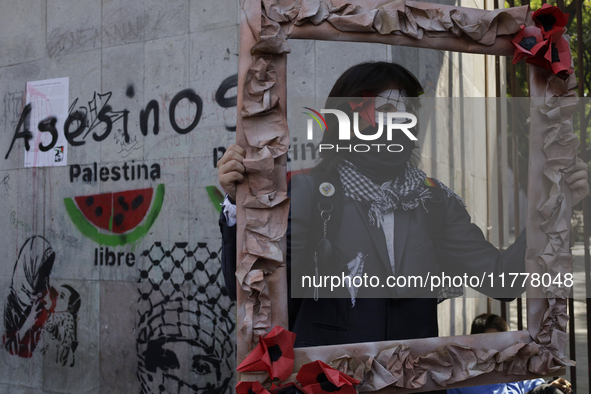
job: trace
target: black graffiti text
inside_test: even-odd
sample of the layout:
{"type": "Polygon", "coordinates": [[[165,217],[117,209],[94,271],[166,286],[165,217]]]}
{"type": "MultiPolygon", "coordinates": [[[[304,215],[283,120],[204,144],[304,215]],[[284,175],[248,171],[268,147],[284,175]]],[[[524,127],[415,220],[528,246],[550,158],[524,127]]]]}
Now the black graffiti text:
{"type": "MultiPolygon", "coordinates": [[[[86,144],[90,134],[95,142],[101,142],[110,136],[115,126],[121,123],[120,128],[125,143],[130,144],[132,140],[128,128],[130,111],[126,109],[115,111],[109,103],[113,92],[103,93],[95,93],[87,106],[77,106],[79,100],[75,99],[69,109],[69,114],[63,125],[63,135],[71,146],[81,146],[86,144]]],[[[186,89],[177,93],[173,98],[168,109],[169,121],[173,129],[179,134],[187,134],[196,128],[200,121],[203,109],[203,102],[200,96],[191,89],[186,89]],[[175,118],[176,108],[183,99],[195,105],[196,112],[192,122],[185,128],[178,124],[175,118]]],[[[33,137],[29,127],[29,119],[32,108],[31,104],[27,104],[22,112],[11,143],[4,159],[8,158],[15,142],[19,139],[24,139],[26,151],[30,149],[29,140],[33,137]]],[[[153,122],[152,133],[158,136],[159,128],[159,103],[153,99],[139,115],[140,125],[140,131],[144,137],[148,135],[148,124],[151,116],[153,122]]],[[[40,131],[51,132],[52,140],[48,146],[41,146],[42,151],[50,149],[57,141],[59,131],[55,129],[56,117],[43,120],[40,124],[40,131]]]]}
{"type": "Polygon", "coordinates": [[[82,176],[82,181],[86,183],[96,182],[99,180],[104,182],[109,180],[116,181],[122,180],[131,181],[143,179],[148,181],[149,177],[153,181],[161,178],[161,171],[159,163],[153,163],[149,168],[147,164],[137,164],[132,160],[130,165],[126,161],[120,166],[118,165],[109,167],[107,166],[99,166],[96,162],[83,168],[80,164],[70,165],[70,182],[73,182],[82,176]]]}
{"type": "Polygon", "coordinates": [[[30,148],[29,140],[31,140],[33,136],[30,130],[29,125],[30,113],[32,108],[32,104],[27,104],[22,112],[19,120],[12,140],[8,151],[5,157],[5,160],[8,159],[10,153],[13,147],[16,140],[20,138],[24,139],[25,149],[28,151],[30,148]]]}
{"type": "MultiPolygon", "coordinates": [[[[126,109],[115,110],[110,103],[112,92],[102,93],[95,92],[87,105],[78,105],[79,98],[75,99],[70,107],[62,130],[57,130],[56,125],[60,120],[50,116],[39,123],[39,131],[51,133],[50,144],[38,146],[42,152],[49,151],[58,141],[61,132],[70,146],[81,146],[89,142],[100,142],[112,137],[121,148],[118,153],[126,157],[134,150],[140,149],[139,133],[129,132],[129,119],[139,119],[139,131],[144,138],[153,133],[154,137],[162,130],[166,131],[166,119],[177,135],[186,135],[195,129],[202,118],[204,99],[192,89],[183,89],[171,97],[167,93],[162,101],[150,100],[138,115],[126,109]],[[177,111],[185,108],[191,108],[192,115],[181,118],[177,117],[177,111]]],[[[18,103],[22,102],[24,91],[18,96],[4,97],[4,112],[2,116],[6,120],[10,112],[16,116],[10,127],[15,127],[13,137],[4,159],[8,159],[16,141],[22,138],[26,150],[30,151],[30,141],[33,137],[28,124],[33,105],[27,104],[18,116],[18,103]]],[[[224,79],[211,98],[206,94],[207,103],[215,103],[225,110],[237,106],[237,74],[224,79]]],[[[126,91],[127,97],[134,97],[133,85],[129,85],[126,91]]],[[[225,124],[227,131],[235,131],[237,126],[225,124]]],[[[216,110],[219,120],[221,114],[216,110]]],[[[216,151],[215,155],[222,152],[216,151]]]]}
{"type": "MultiPolygon", "coordinates": [[[[225,79],[221,84],[217,90],[215,96],[216,103],[223,108],[231,108],[237,106],[237,96],[226,97],[227,93],[238,86],[238,75],[236,74],[225,79]]],[[[236,126],[231,126],[225,125],[226,129],[229,131],[236,131],[236,126]]]]}
{"type": "Polygon", "coordinates": [[[216,168],[217,168],[217,166],[218,162],[225,153],[226,152],[226,148],[224,147],[217,147],[213,149],[213,167],[216,168]]]}
{"type": "Polygon", "coordinates": [[[63,240],[69,246],[76,249],[83,249],[82,245],[79,239],[67,234],[62,230],[57,229],[52,226],[48,227],[50,228],[46,228],[46,233],[48,238],[63,240]]]}
{"type": "Polygon", "coordinates": [[[71,31],[67,31],[59,27],[52,30],[48,35],[46,48],[49,56],[53,57],[59,54],[63,54],[82,49],[89,48],[95,48],[98,42],[100,45],[101,31],[96,28],[81,28],[71,31]]]}
{"type": "Polygon", "coordinates": [[[17,218],[17,214],[16,211],[12,211],[10,215],[10,223],[16,230],[20,229],[26,232],[32,231],[31,230],[31,225],[17,218]]]}
{"type": "Polygon", "coordinates": [[[103,247],[95,248],[95,253],[94,266],[121,266],[122,263],[130,267],[132,267],[135,263],[136,258],[133,252],[124,253],[126,252],[118,252],[112,251],[106,246],[103,252],[103,247]]]}

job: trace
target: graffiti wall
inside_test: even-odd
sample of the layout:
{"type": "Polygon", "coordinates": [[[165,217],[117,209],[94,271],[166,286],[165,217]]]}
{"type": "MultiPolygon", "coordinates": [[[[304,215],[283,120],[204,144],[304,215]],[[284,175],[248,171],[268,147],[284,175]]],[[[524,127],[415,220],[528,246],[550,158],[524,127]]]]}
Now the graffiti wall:
{"type": "MultiPolygon", "coordinates": [[[[220,264],[221,242],[218,221],[223,196],[216,178],[216,162],[235,139],[238,50],[238,4],[233,0],[82,0],[77,2],[26,0],[3,3],[0,19],[0,231],[2,250],[0,258],[0,393],[231,393],[235,384],[235,306],[225,289],[220,264]]],[[[416,53],[382,45],[293,41],[288,70],[289,95],[296,97],[325,96],[340,73],[353,64],[369,60],[411,62],[430,94],[457,88],[440,75],[463,75],[440,52],[416,53]]],[[[316,154],[295,142],[289,160],[296,168],[316,154]]],[[[461,87],[469,95],[484,89],[465,80],[461,87]]],[[[476,62],[463,62],[476,70],[483,68],[476,62]]]]}
{"type": "Polygon", "coordinates": [[[4,5],[0,24],[6,25],[6,15],[24,25],[8,34],[2,27],[2,37],[11,37],[10,44],[0,46],[0,194],[5,208],[0,213],[0,231],[4,251],[0,261],[0,392],[121,393],[231,393],[235,384],[235,306],[225,289],[220,264],[221,237],[217,226],[222,196],[216,177],[216,162],[234,139],[236,119],[237,50],[236,3],[205,4],[195,1],[82,2],[75,4],[26,1],[22,6],[4,5]]]}
{"type": "MultiPolygon", "coordinates": [[[[214,92],[185,88],[148,100],[140,111],[131,110],[138,84],[131,74],[120,98],[115,91],[91,92],[83,99],[73,96],[63,128],[56,131],[67,138],[69,151],[63,166],[21,168],[27,144],[32,152],[36,130],[28,119],[35,106],[21,101],[21,107],[5,125],[5,165],[12,162],[15,168],[5,168],[1,175],[6,211],[0,215],[6,227],[0,282],[3,320],[0,370],[4,384],[70,392],[170,392],[229,393],[234,377],[234,304],[228,297],[220,271],[220,238],[217,225],[221,196],[216,180],[215,158],[223,153],[233,134],[232,84],[222,78],[214,92]],[[216,92],[220,94],[222,105],[215,100],[216,92]],[[221,90],[230,91],[228,99],[221,90]]],[[[237,67],[235,62],[227,67],[231,73],[237,67]]]]}

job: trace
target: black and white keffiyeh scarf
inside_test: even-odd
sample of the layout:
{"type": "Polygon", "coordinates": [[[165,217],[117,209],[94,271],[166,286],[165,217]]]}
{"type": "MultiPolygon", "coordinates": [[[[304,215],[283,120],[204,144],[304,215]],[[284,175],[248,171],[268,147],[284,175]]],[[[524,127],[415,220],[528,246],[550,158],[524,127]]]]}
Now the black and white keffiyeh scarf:
{"type": "MultiPolygon", "coordinates": [[[[426,174],[421,170],[413,167],[407,163],[403,173],[390,183],[389,187],[383,189],[367,177],[359,172],[353,164],[346,160],[341,160],[338,167],[339,176],[343,186],[344,195],[357,201],[370,204],[370,208],[368,213],[370,224],[380,226],[383,220],[383,215],[397,209],[407,210],[417,208],[420,204],[428,212],[423,202],[433,197],[430,190],[425,184],[426,174]]],[[[448,196],[456,198],[461,204],[465,205],[459,196],[441,182],[437,181],[439,187],[447,192],[448,196]]]]}

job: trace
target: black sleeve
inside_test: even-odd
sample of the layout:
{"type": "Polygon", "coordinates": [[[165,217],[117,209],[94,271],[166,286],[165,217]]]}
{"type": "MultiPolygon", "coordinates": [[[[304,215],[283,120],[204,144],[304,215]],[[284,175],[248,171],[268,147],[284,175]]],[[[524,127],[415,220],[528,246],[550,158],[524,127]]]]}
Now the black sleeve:
{"type": "Polygon", "coordinates": [[[513,287],[510,286],[514,277],[509,273],[521,273],[525,272],[526,235],[524,230],[514,243],[502,253],[494,245],[487,241],[481,229],[471,221],[470,216],[463,205],[456,198],[445,196],[446,213],[444,229],[438,243],[439,251],[444,259],[446,268],[455,275],[477,276],[480,280],[480,286],[473,288],[486,295],[500,300],[509,301],[522,294],[525,288],[521,286],[524,277],[517,278],[513,287]],[[500,275],[504,274],[504,282],[500,275]]]}
{"type": "Polygon", "coordinates": [[[229,296],[232,300],[236,300],[236,265],[237,250],[236,247],[236,225],[232,226],[228,226],[223,210],[220,215],[219,224],[222,237],[222,251],[221,260],[222,270],[225,282],[225,285],[228,291],[229,296]]]}
{"type": "MultiPolygon", "coordinates": [[[[288,185],[288,197],[292,197],[292,191],[295,191],[295,195],[290,200],[291,203],[286,236],[287,236],[287,256],[288,292],[291,300],[291,262],[293,257],[296,262],[307,248],[307,233],[309,229],[312,202],[310,196],[312,195],[313,181],[312,176],[297,175],[293,177],[288,185]],[[295,235],[296,242],[292,243],[292,235],[295,235]],[[296,214],[294,219],[292,216],[292,208],[296,214]]],[[[219,224],[222,237],[222,253],[221,260],[222,270],[227,290],[231,299],[236,300],[236,259],[237,255],[236,238],[236,225],[232,226],[228,226],[224,212],[220,214],[219,224]]],[[[293,300],[290,305],[290,316],[297,313],[299,302],[298,300],[293,300]]]]}
{"type": "Polygon", "coordinates": [[[287,232],[287,252],[286,261],[287,265],[289,328],[292,329],[301,306],[303,299],[299,298],[293,298],[291,290],[291,279],[293,274],[296,278],[301,274],[299,270],[303,264],[299,263],[300,259],[305,258],[308,247],[308,243],[312,206],[313,187],[314,183],[312,176],[299,174],[293,176],[288,184],[288,195],[290,198],[290,203],[289,218],[287,232]]]}
{"type": "Polygon", "coordinates": [[[288,264],[288,268],[290,275],[288,279],[293,275],[297,277],[301,277],[301,273],[300,269],[304,266],[309,266],[309,264],[300,264],[300,259],[304,259],[308,258],[308,241],[310,237],[310,228],[313,200],[313,178],[308,175],[295,175],[291,180],[289,189],[290,201],[290,211],[288,229],[288,251],[287,256],[288,264]]]}

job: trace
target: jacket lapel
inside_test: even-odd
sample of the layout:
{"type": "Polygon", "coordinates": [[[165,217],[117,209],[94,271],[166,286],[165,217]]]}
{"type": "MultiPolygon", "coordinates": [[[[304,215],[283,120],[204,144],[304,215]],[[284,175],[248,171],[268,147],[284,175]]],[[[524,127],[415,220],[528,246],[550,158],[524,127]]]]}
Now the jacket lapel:
{"type": "MultiPolygon", "coordinates": [[[[377,250],[380,257],[388,272],[391,272],[390,260],[388,254],[387,248],[386,241],[383,230],[375,225],[371,225],[369,222],[368,211],[368,207],[364,204],[355,200],[352,200],[354,203],[367,228],[371,238],[377,250]]],[[[396,224],[396,217],[395,222],[396,224]]]]}
{"type": "Polygon", "coordinates": [[[395,275],[400,271],[401,263],[409,232],[410,224],[411,220],[412,210],[404,210],[400,209],[394,211],[394,246],[395,264],[396,270],[395,275]]]}

